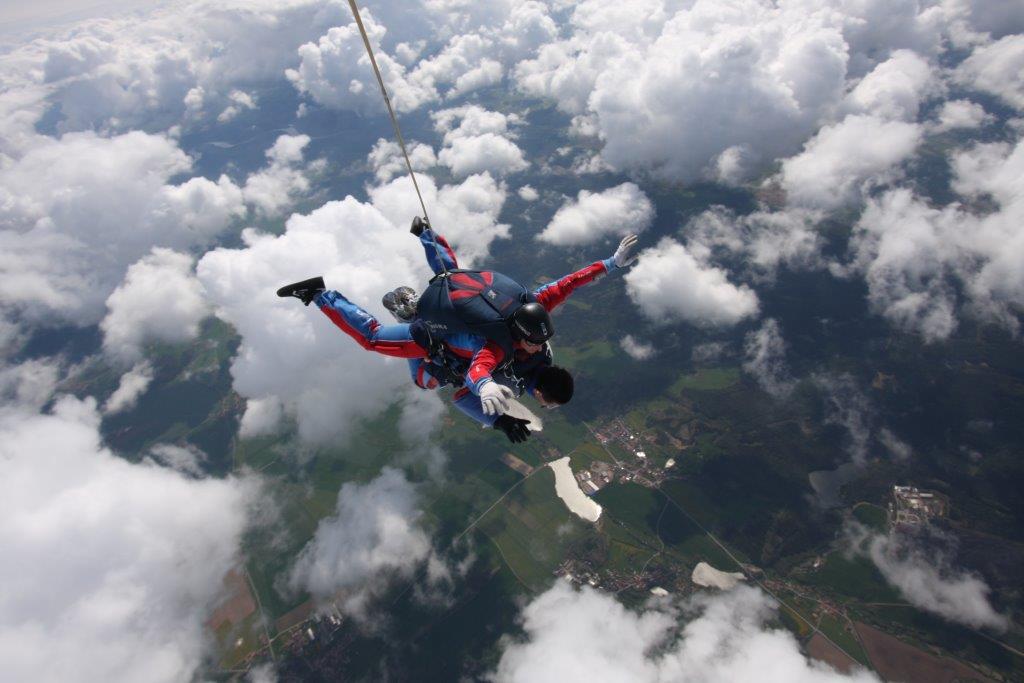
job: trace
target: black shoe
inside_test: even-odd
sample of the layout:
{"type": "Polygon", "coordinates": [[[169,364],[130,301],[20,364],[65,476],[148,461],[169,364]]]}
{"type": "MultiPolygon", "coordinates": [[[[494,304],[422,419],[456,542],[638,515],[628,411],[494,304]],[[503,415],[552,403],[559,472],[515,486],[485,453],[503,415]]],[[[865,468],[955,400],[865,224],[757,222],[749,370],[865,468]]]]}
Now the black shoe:
{"type": "Polygon", "coordinates": [[[325,290],[325,284],[322,275],[302,281],[287,285],[277,290],[278,297],[295,297],[300,299],[304,305],[308,306],[316,295],[325,290]]]}
{"type": "Polygon", "coordinates": [[[409,323],[415,318],[418,299],[416,292],[412,288],[405,286],[400,286],[394,290],[386,293],[382,298],[382,302],[386,309],[401,323],[409,323]]]}
{"type": "Polygon", "coordinates": [[[417,216],[413,219],[410,230],[412,234],[418,237],[422,234],[423,230],[430,228],[429,222],[425,219],[417,216]]]}

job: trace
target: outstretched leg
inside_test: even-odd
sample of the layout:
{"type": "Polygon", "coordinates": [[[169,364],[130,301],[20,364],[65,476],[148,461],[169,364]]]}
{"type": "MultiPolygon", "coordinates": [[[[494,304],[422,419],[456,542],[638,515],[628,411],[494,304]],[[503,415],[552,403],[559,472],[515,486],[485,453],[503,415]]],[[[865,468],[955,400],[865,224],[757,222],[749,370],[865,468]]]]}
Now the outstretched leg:
{"type": "Polygon", "coordinates": [[[369,313],[351,302],[340,293],[333,290],[326,290],[317,294],[313,300],[323,313],[343,331],[354,339],[365,349],[384,355],[403,358],[424,358],[428,353],[414,341],[411,335],[408,324],[381,325],[379,321],[369,313]]]}
{"type": "Polygon", "coordinates": [[[441,274],[445,269],[452,270],[459,268],[454,251],[443,236],[438,235],[430,228],[424,228],[418,236],[424,248],[428,263],[435,274],[441,274]]]}

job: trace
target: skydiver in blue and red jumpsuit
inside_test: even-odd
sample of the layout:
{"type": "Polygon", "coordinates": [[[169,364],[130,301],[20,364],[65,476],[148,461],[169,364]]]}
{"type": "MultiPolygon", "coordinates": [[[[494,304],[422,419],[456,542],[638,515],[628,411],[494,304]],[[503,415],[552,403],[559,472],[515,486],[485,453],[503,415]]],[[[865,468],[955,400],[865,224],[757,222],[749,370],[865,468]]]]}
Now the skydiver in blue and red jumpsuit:
{"type": "MultiPolygon", "coordinates": [[[[439,354],[437,348],[431,349],[417,329],[417,322],[383,325],[375,317],[334,290],[326,290],[322,278],[313,278],[279,289],[279,296],[296,296],[306,304],[312,301],[341,329],[365,349],[384,355],[408,359],[413,382],[420,388],[433,389],[447,384],[464,385],[453,395],[453,401],[460,410],[483,425],[501,429],[513,442],[524,441],[528,435],[525,422],[505,415],[509,398],[527,392],[546,408],[565,404],[572,396],[572,377],[563,369],[552,365],[550,346],[546,343],[536,344],[523,339],[516,341],[513,347],[514,358],[508,358],[500,346],[479,336],[464,333],[445,335],[439,354]]],[[[613,256],[597,262],[535,290],[536,300],[548,313],[558,307],[578,288],[617,268],[628,266],[635,258],[632,254],[638,241],[634,234],[623,239],[613,256]]],[[[428,262],[435,274],[458,269],[456,256],[446,239],[426,227],[419,235],[428,262]]],[[[412,310],[395,310],[409,303],[410,288],[400,288],[385,296],[385,305],[400,319],[411,318],[412,310]],[[406,296],[406,301],[396,301],[395,293],[406,296]]]]}

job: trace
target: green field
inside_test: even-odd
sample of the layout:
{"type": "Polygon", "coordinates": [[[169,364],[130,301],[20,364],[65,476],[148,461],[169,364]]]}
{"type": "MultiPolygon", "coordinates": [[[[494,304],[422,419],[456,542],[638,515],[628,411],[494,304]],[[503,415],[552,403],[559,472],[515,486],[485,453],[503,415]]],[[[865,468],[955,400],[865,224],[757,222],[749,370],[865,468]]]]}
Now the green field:
{"type": "Polygon", "coordinates": [[[826,556],[824,564],[805,581],[810,584],[830,588],[844,595],[867,602],[898,602],[902,600],[898,592],[887,583],[869,559],[862,557],[847,558],[840,552],[832,552],[826,556]]]}

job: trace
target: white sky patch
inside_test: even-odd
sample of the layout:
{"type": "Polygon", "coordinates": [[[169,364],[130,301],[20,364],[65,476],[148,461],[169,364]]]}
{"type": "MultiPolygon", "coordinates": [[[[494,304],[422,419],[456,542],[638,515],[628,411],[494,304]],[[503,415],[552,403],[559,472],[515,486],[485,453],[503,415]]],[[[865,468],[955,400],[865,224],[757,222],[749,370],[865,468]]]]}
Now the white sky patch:
{"type": "Polygon", "coordinates": [[[119,413],[134,408],[138,400],[148,389],[154,377],[153,367],[149,362],[144,360],[138,362],[121,376],[118,386],[103,405],[103,412],[108,415],[119,413]]]}
{"type": "Polygon", "coordinates": [[[524,201],[529,202],[533,202],[539,199],[539,193],[535,188],[530,185],[523,185],[517,192],[518,196],[524,201]]]}
{"type": "Polygon", "coordinates": [[[648,342],[644,342],[636,338],[632,335],[626,335],[620,341],[620,346],[626,354],[635,360],[641,361],[649,359],[656,354],[656,349],[654,345],[648,342]]]}
{"type": "Polygon", "coordinates": [[[1009,626],[1009,620],[994,610],[988,599],[990,589],[981,577],[953,566],[945,552],[935,548],[920,546],[917,540],[905,535],[884,535],[873,533],[858,523],[849,523],[846,529],[849,541],[854,550],[870,558],[882,574],[911,604],[949,620],[976,628],[988,628],[1002,632],[1009,626]]]}
{"type": "Polygon", "coordinates": [[[688,322],[701,327],[725,327],[733,325],[745,318],[755,316],[759,309],[759,302],[755,293],[745,285],[736,286],[730,282],[725,271],[716,267],[703,265],[681,244],[670,238],[664,238],[654,247],[641,252],[638,263],[625,276],[626,288],[631,299],[639,306],[646,317],[657,323],[688,322]]]}
{"type": "Polygon", "coordinates": [[[761,388],[773,397],[780,399],[787,398],[794,388],[795,383],[790,373],[785,359],[786,347],[778,321],[772,318],[765,320],[760,328],[747,334],[744,341],[745,356],[743,364],[744,371],[754,376],[761,388]]]}
{"type": "Polygon", "coordinates": [[[581,190],[575,200],[567,200],[536,239],[557,245],[577,245],[593,243],[613,235],[620,236],[642,232],[648,228],[654,219],[654,205],[635,183],[627,182],[597,193],[581,190]]]}
{"type": "Polygon", "coordinates": [[[108,312],[100,325],[104,335],[103,344],[105,351],[115,358],[131,362],[141,357],[143,343],[150,341],[183,342],[196,338],[200,323],[210,312],[202,287],[193,272],[194,259],[190,255],[158,248],[128,268],[124,280],[106,301],[108,312]]]}
{"type": "MultiPolygon", "coordinates": [[[[374,146],[368,156],[368,161],[372,167],[376,178],[379,183],[386,183],[396,176],[409,173],[399,144],[381,137],[374,146]]],[[[437,159],[433,148],[429,145],[415,141],[407,141],[410,162],[415,172],[422,172],[437,166],[437,159]]]]}
{"type": "Polygon", "coordinates": [[[484,171],[500,176],[525,170],[529,166],[522,151],[513,141],[514,135],[508,125],[517,122],[517,117],[487,110],[475,105],[469,105],[462,107],[443,110],[432,114],[436,130],[444,135],[444,145],[438,154],[438,162],[450,168],[457,178],[484,171]]]}
{"type": "Polygon", "coordinates": [[[399,470],[386,468],[377,478],[366,484],[345,483],[339,492],[335,513],[321,521],[312,539],[299,555],[290,574],[289,583],[293,589],[307,591],[319,600],[329,599],[341,590],[343,607],[358,615],[363,614],[367,601],[393,577],[407,577],[432,555],[430,540],[421,527],[417,493],[399,470]]]}
{"type": "Polygon", "coordinates": [[[994,117],[986,112],[981,105],[964,99],[947,101],[943,104],[938,114],[937,120],[930,129],[935,132],[942,132],[959,129],[974,129],[990,123],[994,121],[994,117]]]}
{"type": "Polygon", "coordinates": [[[253,483],[235,479],[190,480],[167,468],[124,461],[101,445],[95,401],[64,397],[57,402],[52,414],[42,415],[20,410],[0,410],[0,457],[5,473],[0,480],[0,575],[8,589],[0,597],[0,676],[5,680],[63,681],[74,680],[134,681],[173,681],[193,678],[207,649],[204,621],[221,593],[223,576],[238,561],[241,535],[247,524],[246,507],[257,497],[253,483]]]}
{"type": "Polygon", "coordinates": [[[684,680],[825,683],[832,681],[878,681],[872,674],[860,668],[850,676],[841,675],[823,664],[806,659],[791,633],[766,625],[776,610],[771,600],[759,590],[743,586],[718,594],[699,594],[684,602],[660,601],[649,603],[639,612],[630,611],[610,595],[585,588],[578,590],[561,581],[524,606],[521,618],[526,637],[505,639],[503,654],[492,677],[500,683],[548,683],[579,679],[581,671],[596,672],[602,681],[653,683],[684,680]],[[685,624],[680,619],[690,617],[685,624]]]}

